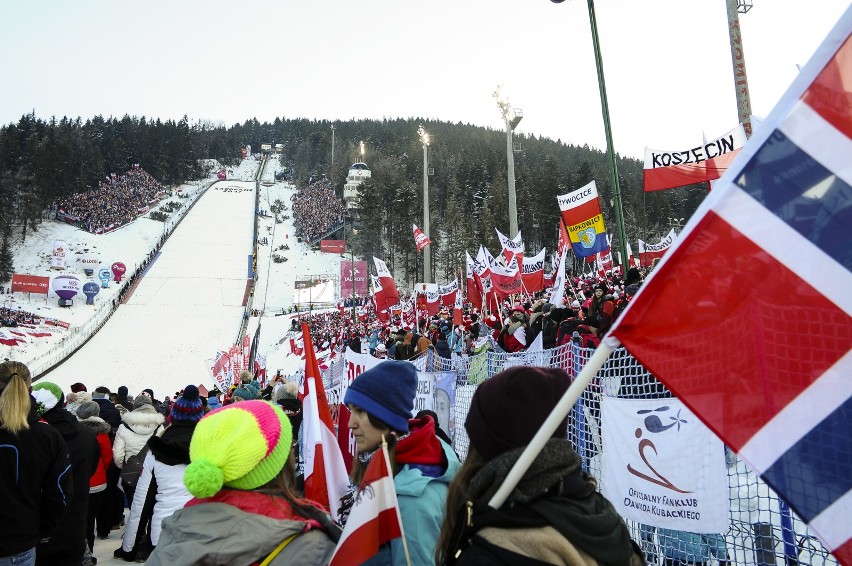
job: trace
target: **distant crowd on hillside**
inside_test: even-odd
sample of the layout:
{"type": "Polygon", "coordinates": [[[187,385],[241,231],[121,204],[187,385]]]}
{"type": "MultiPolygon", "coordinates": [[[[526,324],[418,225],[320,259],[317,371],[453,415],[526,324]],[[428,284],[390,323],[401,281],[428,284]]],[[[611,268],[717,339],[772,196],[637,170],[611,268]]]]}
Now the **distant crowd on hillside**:
{"type": "Polygon", "coordinates": [[[166,190],[162,184],[138,165],[134,165],[127,173],[120,175],[113,174],[100,182],[98,188],[69,196],[55,203],[56,218],[71,223],[89,232],[98,234],[108,232],[128,223],[147,212],[150,206],[157,203],[165,194],[166,190]]]}
{"type": "Polygon", "coordinates": [[[324,176],[318,179],[311,178],[307,187],[293,195],[292,199],[294,220],[297,235],[311,244],[323,236],[331,229],[341,224],[344,219],[345,210],[343,202],[335,193],[328,179],[324,176]]]}
{"type": "Polygon", "coordinates": [[[20,310],[15,310],[5,307],[0,307],[0,326],[9,327],[15,327],[24,324],[33,324],[38,321],[41,317],[26,311],[20,310]]]}

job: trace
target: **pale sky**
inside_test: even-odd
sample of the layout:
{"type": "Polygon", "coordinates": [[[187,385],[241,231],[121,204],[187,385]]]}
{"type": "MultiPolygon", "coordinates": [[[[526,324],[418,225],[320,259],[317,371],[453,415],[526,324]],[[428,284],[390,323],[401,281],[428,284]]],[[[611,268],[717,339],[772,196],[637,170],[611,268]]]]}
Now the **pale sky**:
{"type": "MultiPolygon", "coordinates": [[[[547,0],[287,0],[224,1],[152,0],[133,3],[99,0],[73,1],[0,2],[0,52],[4,53],[0,94],[0,123],[9,124],[34,109],[38,117],[140,116],[213,121],[231,125],[253,117],[268,122],[276,117],[329,119],[421,117],[503,129],[503,122],[492,94],[499,83],[512,105],[523,110],[524,117],[516,131],[604,149],[605,142],[586,1],[576,0],[555,4],[547,0]]],[[[731,130],[738,123],[724,0],[598,0],[595,5],[616,151],[640,159],[646,146],[661,150],[682,149],[731,130]]],[[[740,16],[753,113],[764,118],[834,24],[850,5],[847,0],[753,0],[754,8],[740,16]]]]}

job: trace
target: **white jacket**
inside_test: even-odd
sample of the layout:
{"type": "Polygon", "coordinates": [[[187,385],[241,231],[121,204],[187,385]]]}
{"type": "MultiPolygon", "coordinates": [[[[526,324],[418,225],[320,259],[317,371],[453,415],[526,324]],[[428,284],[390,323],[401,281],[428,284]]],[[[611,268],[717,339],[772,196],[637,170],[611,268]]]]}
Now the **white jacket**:
{"type": "Polygon", "coordinates": [[[121,469],[129,457],[138,454],[152,435],[162,433],[164,417],[151,406],[146,404],[122,415],[122,424],[117,429],[113,446],[113,458],[116,465],[121,469]]]}
{"type": "Polygon", "coordinates": [[[151,521],[151,541],[153,545],[157,545],[162,528],[162,521],[184,506],[192,497],[184,485],[183,476],[187,465],[168,465],[157,461],[153,454],[149,452],[144,460],[143,469],[138,481],[130,513],[123,538],[122,547],[126,552],[130,552],[133,548],[136,539],[141,514],[152,478],[152,471],[157,480],[157,493],[151,521]]]}

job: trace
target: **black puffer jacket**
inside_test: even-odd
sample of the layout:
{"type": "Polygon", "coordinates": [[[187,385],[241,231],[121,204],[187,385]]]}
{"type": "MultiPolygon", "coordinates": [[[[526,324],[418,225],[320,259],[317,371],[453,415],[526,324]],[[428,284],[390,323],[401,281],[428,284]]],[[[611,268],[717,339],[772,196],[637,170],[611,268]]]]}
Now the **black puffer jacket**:
{"type": "Polygon", "coordinates": [[[2,533],[0,540],[0,556],[8,556],[20,553],[34,547],[40,539],[51,535],[61,520],[73,498],[72,471],[68,450],[61,433],[46,423],[40,421],[35,409],[35,400],[30,398],[31,406],[28,418],[30,428],[15,435],[0,427],[0,522],[2,533]]]}
{"type": "Polygon", "coordinates": [[[43,549],[51,551],[62,548],[79,546],[85,538],[89,493],[89,479],[97,467],[100,452],[95,433],[80,423],[76,418],[64,409],[57,407],[46,412],[41,418],[62,434],[70,454],[73,477],[73,494],[68,510],[51,537],[46,541],[39,544],[39,552],[43,549]]]}

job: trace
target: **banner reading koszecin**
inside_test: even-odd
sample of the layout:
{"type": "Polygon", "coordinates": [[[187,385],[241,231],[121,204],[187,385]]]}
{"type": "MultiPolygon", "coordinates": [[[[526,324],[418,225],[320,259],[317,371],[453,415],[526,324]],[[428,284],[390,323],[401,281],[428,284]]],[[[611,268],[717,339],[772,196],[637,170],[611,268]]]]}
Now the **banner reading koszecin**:
{"type": "Polygon", "coordinates": [[[696,183],[714,180],[721,177],[747,139],[741,124],[738,127],[718,138],[685,150],[671,151],[662,151],[646,148],[645,153],[643,180],[644,191],[647,192],[684,186],[696,183]]]}
{"type": "Polygon", "coordinates": [[[595,181],[591,181],[590,183],[570,193],[557,197],[563,220],[566,227],[574,254],[579,258],[591,256],[606,250],[609,248],[605,235],[606,233],[604,222],[600,207],[595,181]]]}

